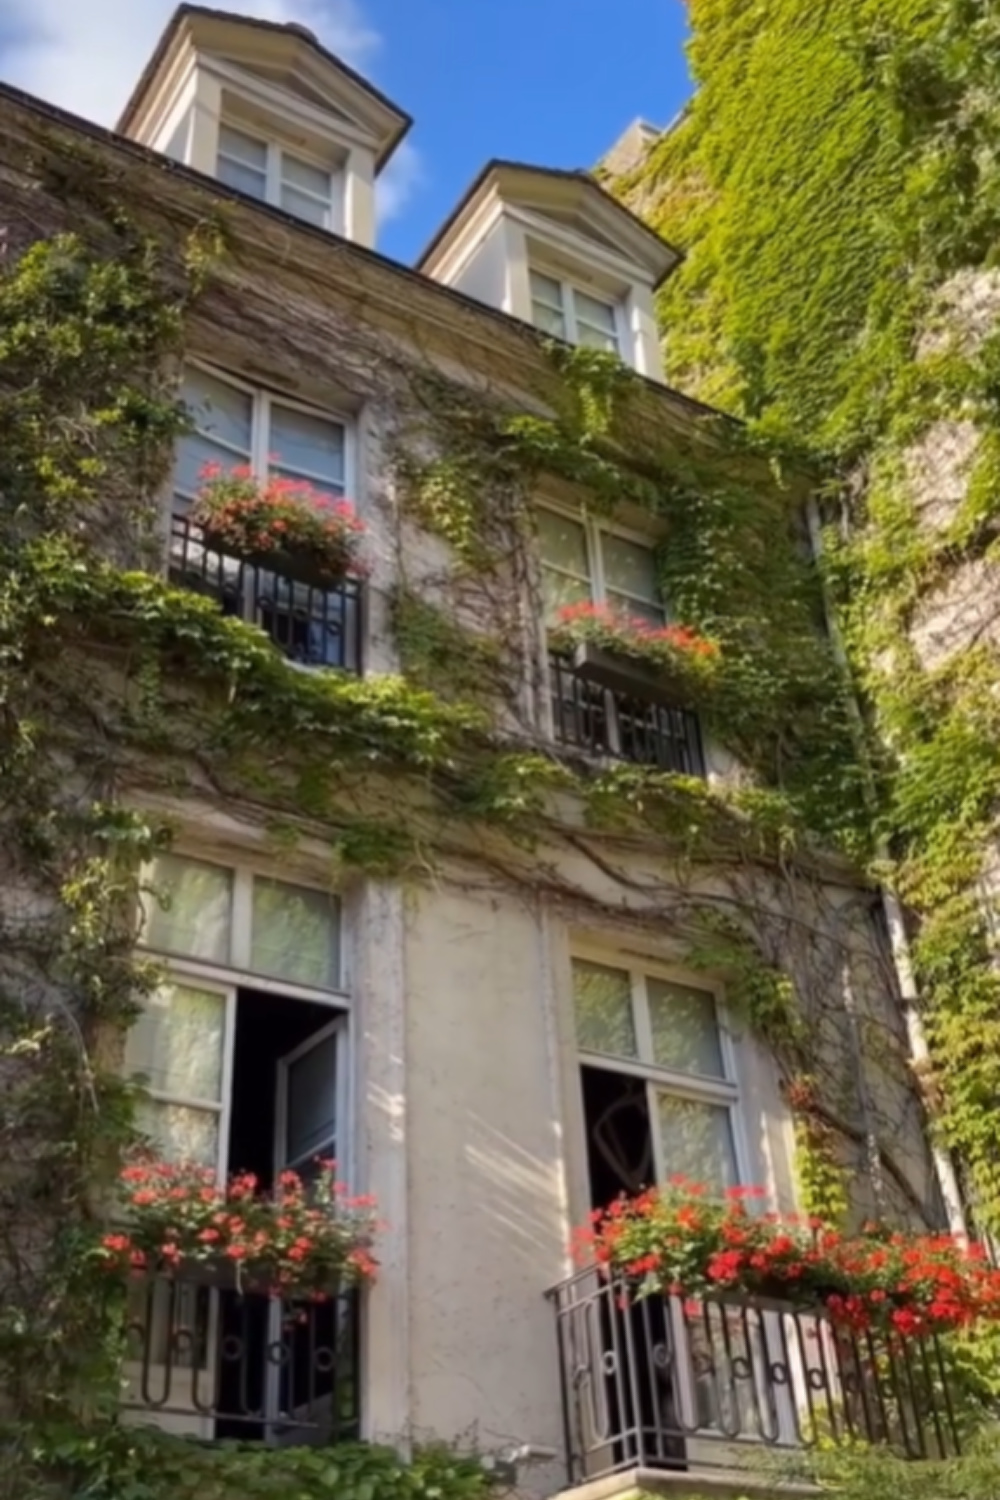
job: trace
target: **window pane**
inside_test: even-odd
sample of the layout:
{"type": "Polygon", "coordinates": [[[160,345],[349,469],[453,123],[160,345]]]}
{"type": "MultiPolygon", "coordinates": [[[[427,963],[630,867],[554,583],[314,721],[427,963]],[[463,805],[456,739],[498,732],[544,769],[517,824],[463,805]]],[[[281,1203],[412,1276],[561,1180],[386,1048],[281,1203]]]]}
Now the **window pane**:
{"type": "Polygon", "coordinates": [[[654,553],[652,549],[609,533],[601,533],[601,545],[605,576],[608,592],[627,594],[642,600],[656,603],[658,599],[654,553]]]}
{"type": "Polygon", "coordinates": [[[337,1034],[332,1032],[322,1041],[317,1043],[299,1058],[288,1065],[288,1109],[286,1149],[285,1154],[289,1165],[297,1166],[314,1158],[319,1153],[334,1157],[336,1150],[336,1094],[337,1034]]]}
{"type": "Polygon", "coordinates": [[[563,293],[561,284],[558,280],[535,271],[529,271],[531,294],[534,301],[544,304],[559,311],[563,309],[563,293]]]}
{"type": "Polygon", "coordinates": [[[198,434],[186,434],[178,440],[175,456],[173,483],[174,491],[190,497],[194,496],[202,483],[201,472],[204,464],[211,462],[219,463],[228,470],[241,461],[231,450],[198,434]]]}
{"type": "Polygon", "coordinates": [[[574,305],[578,323],[589,325],[594,331],[610,335],[617,341],[616,317],[614,305],[594,298],[577,289],[574,293],[574,305]]]}
{"type": "Polygon", "coordinates": [[[264,174],[220,155],[217,164],[217,176],[220,181],[236,190],[263,201],[266,197],[266,178],[264,174]]]}
{"type": "Polygon", "coordinates": [[[333,989],[339,987],[339,902],[327,893],[263,878],[254,878],[253,889],[251,967],[255,972],[305,985],[333,989]]]}
{"type": "Polygon", "coordinates": [[[693,1074],[721,1078],[725,1076],[715,1000],[711,992],[648,977],[646,985],[652,1035],[654,1061],[662,1066],[693,1074]]]}
{"type": "Polygon", "coordinates": [[[585,530],[582,525],[555,512],[540,509],[537,514],[537,521],[540,552],[543,561],[583,579],[590,577],[585,530]]]}
{"type": "Polygon", "coordinates": [[[542,579],[546,618],[549,624],[555,624],[560,609],[571,604],[591,601],[591,590],[589,584],[548,568],[543,568],[542,579]]]}
{"type": "Polygon", "coordinates": [[[667,1178],[679,1174],[704,1185],[719,1194],[738,1181],[730,1114],[728,1107],[690,1100],[659,1092],[657,1102],[664,1168],[667,1178]]]}
{"type": "Polygon", "coordinates": [[[217,1112],[150,1100],[140,1101],[136,1114],[136,1123],[139,1130],[150,1137],[159,1155],[166,1160],[176,1162],[188,1162],[212,1168],[217,1166],[219,1147],[219,1116],[217,1112]]]}
{"type": "Polygon", "coordinates": [[[243,459],[248,459],[251,450],[252,399],[249,393],[203,371],[191,370],[186,372],[181,392],[181,397],[198,432],[204,436],[229,446],[243,459]]]}
{"type": "Polygon", "coordinates": [[[281,189],[280,202],[283,209],[301,219],[322,228],[328,227],[330,214],[329,201],[298,191],[293,187],[283,185],[281,189]]]}
{"type": "Polygon", "coordinates": [[[293,188],[298,188],[329,201],[331,184],[330,173],[292,156],[284,154],[282,158],[282,181],[293,188]]]}
{"type": "Polygon", "coordinates": [[[285,474],[309,476],[339,493],[343,491],[344,469],[344,428],[339,423],[287,408],[275,403],[271,408],[271,427],[269,442],[274,470],[285,474]]]}
{"type": "Polygon", "coordinates": [[[661,605],[641,601],[629,596],[616,593],[612,590],[606,590],[607,602],[616,612],[646,620],[653,625],[662,625],[666,617],[665,611],[661,605]]]}
{"type": "Polygon", "coordinates": [[[596,328],[578,320],[576,342],[580,345],[617,354],[619,349],[617,336],[596,328]]]}
{"type": "Polygon", "coordinates": [[[262,171],[266,169],[267,147],[265,142],[223,123],[219,130],[219,151],[240,162],[262,171]]]}
{"type": "Polygon", "coordinates": [[[578,1046],[585,1050],[623,1057],[636,1057],[637,1048],[632,1006],[630,977],[627,971],[581,961],[573,961],[573,982],[578,1046]]]}
{"type": "Polygon", "coordinates": [[[559,311],[551,309],[542,303],[532,302],[532,323],[540,330],[552,337],[562,339],[567,339],[567,331],[564,316],[559,311]]]}
{"type": "Polygon", "coordinates": [[[140,940],[151,947],[224,964],[229,961],[232,894],[232,872],[220,866],[167,854],[159,856],[145,872],[145,882],[154,888],[142,894],[143,926],[140,940]]]}
{"type": "Polygon", "coordinates": [[[125,1049],[125,1068],[130,1075],[142,1074],[150,1091],[187,1099],[221,1102],[226,1011],[226,999],[222,994],[179,983],[170,983],[162,986],[144,1002],[143,1012],[128,1033],[125,1049]]]}

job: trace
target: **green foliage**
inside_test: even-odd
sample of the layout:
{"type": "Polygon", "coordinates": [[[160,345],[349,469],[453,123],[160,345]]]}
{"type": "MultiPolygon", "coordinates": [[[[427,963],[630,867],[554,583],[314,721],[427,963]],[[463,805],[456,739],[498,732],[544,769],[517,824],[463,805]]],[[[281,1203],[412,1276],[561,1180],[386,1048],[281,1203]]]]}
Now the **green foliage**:
{"type": "Polygon", "coordinates": [[[411,681],[447,700],[455,699],[475,703],[497,696],[503,680],[503,652],[500,643],[489,636],[462,628],[442,609],[410,590],[399,590],[394,603],[394,625],[402,670],[411,681]]]}
{"type": "Polygon", "coordinates": [[[258,1443],[204,1443],[168,1435],[152,1429],[110,1425],[88,1429],[45,1429],[27,1445],[18,1433],[11,1439],[28,1452],[39,1481],[72,1486],[72,1494],[82,1500],[246,1500],[432,1500],[485,1500],[491,1491],[491,1480],[479,1459],[440,1447],[417,1449],[408,1461],[386,1447],[346,1442],[333,1447],[272,1448],[258,1443]]]}

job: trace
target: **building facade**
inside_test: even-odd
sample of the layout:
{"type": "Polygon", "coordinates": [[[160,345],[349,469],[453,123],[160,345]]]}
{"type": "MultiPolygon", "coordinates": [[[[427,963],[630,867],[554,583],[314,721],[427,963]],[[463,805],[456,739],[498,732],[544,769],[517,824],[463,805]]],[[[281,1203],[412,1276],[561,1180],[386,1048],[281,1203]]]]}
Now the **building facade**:
{"type": "MultiPolygon", "coordinates": [[[[569,1253],[573,1226],[617,1196],[681,1174],[715,1191],[756,1184],[776,1212],[809,1210],[802,1162],[818,1163],[846,1192],[854,1222],[875,1213],[922,1228],[957,1227],[958,1207],[927,1139],[893,940],[879,892],[786,802],[785,756],[818,779],[815,743],[848,734],[815,673],[837,682],[836,657],[804,585],[752,620],[748,592],[776,565],[811,574],[796,519],[809,484],[780,485],[720,417],[664,385],[652,296],[678,255],[586,176],[496,160],[488,165],[412,270],[375,251],[377,176],[408,127],[408,117],[302,31],[181,5],[112,135],[5,89],[4,169],[10,254],[70,231],[113,260],[112,199],[175,257],[192,235],[213,239],[212,265],[165,363],[188,417],[140,519],[117,494],[83,518],[84,541],[128,571],[117,611],[62,638],[59,673],[86,686],[113,768],[107,799],[163,831],[143,866],[136,940],[160,971],[136,1021],[105,1043],[110,1069],[145,1080],[137,1120],[163,1157],[273,1180],[322,1152],[380,1206],[379,1281],[321,1334],[346,1348],[344,1426],[368,1439],[462,1441],[519,1461],[518,1484],[536,1494],[652,1460],[633,1428],[667,1434],[652,1462],[707,1476],[779,1431],[792,1446],[814,1363],[776,1322],[746,1325],[728,1395],[717,1383],[722,1334],[696,1334],[679,1311],[651,1342],[674,1373],[605,1391],[618,1314],[569,1253]],[[273,474],[353,502],[364,525],[363,571],[330,587],[215,548],[191,516],[206,464],[273,474]],[[735,657],[772,662],[782,633],[802,680],[743,677],[727,697],[614,672],[559,633],[566,607],[626,612],[654,632],[689,619],[665,580],[706,566],[712,523],[733,556],[732,597],[703,612],[735,657]],[[129,654],[130,633],[152,651],[146,579],[181,613],[139,671],[129,654]],[[690,495],[719,501],[692,542],[690,495]],[[157,727],[142,716],[146,690],[159,696],[157,727]]],[[[285,1335],[233,1329],[231,1293],[210,1288],[139,1309],[124,1383],[127,1417],[205,1439],[237,1433],[283,1443],[315,1430],[281,1384],[306,1358],[294,1347],[274,1379],[255,1368],[285,1335]]],[[[86,735],[66,751],[68,797],[91,797],[86,735]]],[[[327,1403],[334,1377],[328,1364],[303,1376],[327,1403]]],[[[39,1006],[58,980],[39,963],[39,1006]]],[[[14,860],[8,890],[32,886],[14,860]]]]}

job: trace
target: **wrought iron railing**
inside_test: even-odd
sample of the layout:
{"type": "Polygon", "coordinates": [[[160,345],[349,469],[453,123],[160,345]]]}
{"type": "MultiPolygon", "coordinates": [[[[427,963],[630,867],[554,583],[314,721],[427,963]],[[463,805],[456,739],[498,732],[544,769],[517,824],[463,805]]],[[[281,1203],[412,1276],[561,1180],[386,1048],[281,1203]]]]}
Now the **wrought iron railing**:
{"type": "Polygon", "coordinates": [[[609,689],[577,676],[571,658],[553,651],[548,658],[555,739],[587,753],[609,756],[670,771],[699,776],[706,774],[698,717],[689,710],[647,701],[609,689]]]}
{"type": "Polygon", "coordinates": [[[887,1445],[909,1458],[942,1458],[958,1452],[959,1434],[943,1350],[936,1338],[898,1339],[836,1327],[823,1310],[802,1310],[783,1303],[723,1297],[638,1297],[625,1281],[588,1268],[549,1292],[555,1312],[570,1483],[633,1467],[686,1468],[740,1464],[739,1450],[760,1447],[795,1449],[856,1440],[887,1445]]]}
{"type": "Polygon", "coordinates": [[[207,543],[201,529],[182,515],[172,516],[168,570],[172,583],[214,598],[226,612],[258,625],[289,660],[311,667],[338,667],[357,674],[361,672],[363,584],[357,579],[346,579],[332,587],[321,587],[276,573],[263,565],[233,556],[207,543]]]}
{"type": "Polygon", "coordinates": [[[214,1284],[204,1267],[175,1273],[134,1278],[130,1284],[125,1356],[123,1405],[171,1428],[207,1438],[242,1437],[274,1442],[332,1441],[358,1438],[359,1423],[358,1298],[354,1292],[325,1300],[291,1299],[230,1284],[214,1284]]]}

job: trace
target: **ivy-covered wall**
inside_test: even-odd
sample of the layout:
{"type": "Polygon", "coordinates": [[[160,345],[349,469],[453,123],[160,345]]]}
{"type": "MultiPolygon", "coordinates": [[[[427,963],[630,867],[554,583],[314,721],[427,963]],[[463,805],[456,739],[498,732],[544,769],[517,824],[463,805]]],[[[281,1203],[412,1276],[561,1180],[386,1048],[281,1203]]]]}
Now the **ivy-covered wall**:
{"type": "MultiPolygon", "coordinates": [[[[548,990],[543,932],[566,949],[572,931],[643,944],[724,981],[735,1020],[779,1082],[796,1129],[801,1202],[828,1217],[873,1212],[934,1223],[938,1211],[877,893],[861,863],[874,847],[851,719],[837,663],[821,630],[818,579],[804,548],[798,508],[811,478],[780,473],[744,434],[636,381],[605,359],[544,349],[521,333],[495,338],[494,379],[461,364],[409,282],[369,265],[282,254],[253,207],[226,206],[147,159],[89,143],[7,104],[0,159],[9,229],[0,283],[0,765],[4,783],[0,933],[0,1058],[6,1100],[0,1122],[0,1375],[20,1497],[64,1480],[110,1496],[122,1465],[139,1500],[174,1492],[269,1494],[277,1480],[252,1457],[199,1459],[131,1437],[114,1422],[121,1308],[100,1296],[87,1249],[100,1225],[102,1191],[132,1137],[132,1092],[119,1078],[122,1037],[154,975],[135,957],[133,920],[139,860],[213,820],[281,865],[305,845],[323,850],[331,880],[396,902],[397,968],[418,975],[450,1036],[476,1022],[462,983],[437,996],[430,980],[453,964],[443,911],[489,921],[528,970],[518,992],[524,1010],[548,990]],[[180,360],[194,354],[314,399],[349,396],[364,412],[372,645],[367,678],[295,671],[254,628],[165,581],[160,507],[174,439],[184,422],[175,387],[180,360]],[[680,615],[719,644],[720,670],[696,698],[721,771],[710,781],[554,752],[550,739],[532,502],[549,493],[603,516],[627,513],[663,536],[661,578],[680,615]]],[[[448,1263],[467,1271],[442,1293],[470,1316],[466,1331],[427,1305],[423,1324],[446,1329],[456,1364],[441,1377],[435,1344],[411,1383],[482,1403],[486,1381],[481,1310],[483,1285],[502,1286],[514,1349],[542,1347],[541,1298],[564,1222],[559,1161],[511,1171],[522,1137],[559,1141],[564,1123],[552,1098],[540,997],[531,1052],[544,1085],[530,1121],[517,1119],[509,1088],[465,1150],[469,1114],[450,1116],[432,1068],[412,1113],[463,1146],[456,1172],[477,1176],[472,1215],[454,1211],[466,1179],[412,1186],[419,1146],[384,1118],[384,1150],[405,1151],[403,1196],[422,1201],[421,1263],[439,1272],[441,1224],[457,1225],[448,1263]],[[507,1235],[494,1232],[498,1181],[506,1187],[507,1235]]],[[[304,1457],[290,1479],[312,1500],[347,1482],[304,1457]]],[[[433,1042],[408,1010],[405,971],[394,1017],[403,1053],[433,1042]]],[[[478,1111],[506,1075],[478,1029],[478,1111]]],[[[390,1484],[383,1469],[350,1482],[365,1498],[390,1484]]],[[[477,1009],[503,1019],[504,993],[477,1009]]],[[[418,1083],[395,1076],[404,1104],[418,1083]]],[[[502,1365],[490,1392],[512,1386],[502,1365]]]]}
{"type": "Polygon", "coordinates": [[[618,187],[689,252],[689,261],[662,293],[665,344],[671,374],[750,417],[771,442],[811,454],[826,467],[829,572],[865,713],[877,795],[878,868],[913,911],[921,1006],[933,1055],[920,1074],[940,1137],[958,1152],[983,1229],[1000,1229],[996,1039],[1000,1000],[993,950],[998,743],[995,543],[997,422],[995,398],[997,183],[996,7],[978,0],[877,0],[850,7],[789,0],[763,7],[722,0],[693,0],[691,56],[700,87],[685,118],[618,187]]]}

